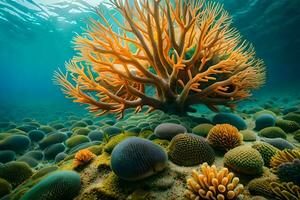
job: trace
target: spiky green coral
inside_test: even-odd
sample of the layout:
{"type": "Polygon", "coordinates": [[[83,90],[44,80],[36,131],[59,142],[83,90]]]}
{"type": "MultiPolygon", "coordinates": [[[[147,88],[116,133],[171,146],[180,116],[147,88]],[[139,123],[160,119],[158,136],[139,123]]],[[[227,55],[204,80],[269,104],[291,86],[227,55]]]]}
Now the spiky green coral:
{"type": "Polygon", "coordinates": [[[276,120],[276,124],[274,124],[278,127],[279,127],[286,132],[289,133],[293,132],[299,129],[300,128],[298,123],[294,121],[288,120],[276,120]]]}
{"type": "Polygon", "coordinates": [[[28,164],[23,162],[19,162],[13,161],[14,162],[10,162],[3,165],[0,165],[0,178],[2,178],[8,181],[13,187],[13,188],[17,186],[27,179],[32,175],[32,171],[28,164]]]}
{"type": "Polygon", "coordinates": [[[168,148],[168,153],[170,160],[176,164],[184,166],[190,166],[200,164],[206,162],[211,165],[214,162],[215,156],[213,149],[210,146],[205,140],[205,139],[199,136],[191,134],[177,134],[172,140],[168,148]]]}
{"type": "Polygon", "coordinates": [[[271,182],[273,182],[277,181],[277,178],[272,176],[273,177],[266,177],[256,178],[250,181],[247,186],[248,188],[248,189],[252,195],[260,195],[268,197],[273,197],[273,194],[272,189],[270,185],[271,182]]]}
{"type": "Polygon", "coordinates": [[[252,148],[256,149],[261,155],[264,161],[264,165],[268,167],[270,167],[270,162],[271,158],[275,155],[277,151],[280,151],[277,148],[265,142],[258,141],[254,143],[253,142],[252,148]]]}
{"type": "Polygon", "coordinates": [[[53,173],[52,173],[42,180],[28,191],[22,196],[21,200],[50,200],[57,199],[72,200],[79,192],[81,188],[81,183],[80,176],[76,172],[70,171],[58,171],[53,173]]]}
{"type": "Polygon", "coordinates": [[[263,169],[264,162],[262,157],[259,152],[255,149],[249,146],[239,146],[227,152],[224,156],[224,165],[237,172],[245,174],[254,175],[259,175],[262,173],[263,169]]]}

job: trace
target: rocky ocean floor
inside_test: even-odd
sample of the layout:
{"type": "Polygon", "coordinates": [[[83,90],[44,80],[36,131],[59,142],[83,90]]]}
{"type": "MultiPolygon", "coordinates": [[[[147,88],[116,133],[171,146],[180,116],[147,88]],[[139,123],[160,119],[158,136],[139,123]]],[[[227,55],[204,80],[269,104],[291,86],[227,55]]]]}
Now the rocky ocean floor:
{"type": "Polygon", "coordinates": [[[214,113],[202,110],[188,116],[169,115],[159,111],[146,114],[142,112],[137,114],[128,112],[122,120],[115,120],[112,116],[96,117],[84,112],[78,114],[61,111],[48,115],[44,110],[34,117],[26,111],[19,114],[16,110],[8,115],[8,110],[1,109],[0,121],[0,199],[44,200],[71,199],[81,200],[96,199],[112,200],[131,199],[249,199],[273,199],[296,200],[300,198],[300,98],[282,97],[271,97],[262,101],[245,102],[234,111],[224,109],[219,113],[214,113]]]}

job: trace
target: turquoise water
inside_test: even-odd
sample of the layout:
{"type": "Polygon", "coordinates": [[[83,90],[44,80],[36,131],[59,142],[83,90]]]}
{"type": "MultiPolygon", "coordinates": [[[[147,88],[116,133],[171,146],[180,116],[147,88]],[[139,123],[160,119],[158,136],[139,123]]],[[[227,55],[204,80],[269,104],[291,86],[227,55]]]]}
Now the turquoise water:
{"type": "MultiPolygon", "coordinates": [[[[0,199],[45,200],[45,193],[49,200],[70,199],[80,200],[97,199],[113,200],[134,199],[194,199],[199,194],[191,189],[195,180],[191,180],[192,170],[213,170],[209,165],[215,164],[220,171],[222,167],[228,167],[239,179],[230,179],[235,185],[235,199],[254,200],[256,195],[269,199],[300,200],[300,186],[299,174],[300,144],[300,71],[299,67],[300,43],[300,0],[213,0],[223,5],[232,18],[232,24],[246,40],[253,44],[257,57],[262,58],[266,66],[266,81],[262,88],[253,91],[253,95],[247,99],[237,103],[236,109],[231,109],[220,106],[220,113],[212,112],[216,108],[208,102],[209,109],[203,105],[193,106],[195,112],[186,114],[184,110],[190,107],[174,108],[174,101],[162,104],[161,108],[149,114],[145,113],[146,109],[137,114],[130,110],[125,111],[123,119],[116,119],[116,115],[108,114],[98,117],[90,113],[85,105],[74,103],[71,99],[65,98],[60,86],[54,84],[54,73],[59,69],[65,72],[65,63],[80,53],[74,50],[74,38],[84,33],[90,26],[89,22],[91,18],[101,21],[96,12],[98,8],[116,32],[120,29],[117,24],[110,18],[109,14],[123,22],[125,18],[106,0],[0,0],[0,189],[0,199]],[[278,152],[291,155],[289,160],[282,161],[281,172],[276,171],[278,166],[269,162],[278,152]],[[285,182],[289,182],[295,186],[293,191],[289,189],[285,182]],[[282,192],[276,195],[270,188],[276,188],[282,192]],[[283,191],[288,191],[293,197],[284,197],[283,191]],[[258,187],[267,187],[271,190],[262,190],[258,187]]],[[[147,85],[146,94],[153,98],[155,90],[147,85]]],[[[167,55],[174,56],[174,48],[170,49],[167,55]]],[[[153,67],[148,69],[156,75],[153,67]]],[[[134,6],[133,0],[129,0],[130,5],[134,6]]],[[[231,92],[233,86],[226,88],[231,92]]]]}

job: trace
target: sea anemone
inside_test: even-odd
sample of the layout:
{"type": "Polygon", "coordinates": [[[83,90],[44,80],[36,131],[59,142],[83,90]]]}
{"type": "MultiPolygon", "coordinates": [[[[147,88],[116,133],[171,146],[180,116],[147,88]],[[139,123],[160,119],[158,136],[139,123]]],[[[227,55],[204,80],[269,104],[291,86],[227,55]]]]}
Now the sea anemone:
{"type": "Polygon", "coordinates": [[[207,141],[214,147],[218,148],[222,150],[226,150],[227,151],[238,146],[242,144],[243,138],[242,140],[242,136],[239,132],[237,128],[229,124],[219,124],[215,126],[209,131],[207,138],[207,141]]]}
{"type": "Polygon", "coordinates": [[[239,183],[239,178],[234,176],[233,172],[229,172],[227,168],[223,168],[218,170],[215,165],[210,166],[206,163],[203,163],[200,168],[201,168],[200,174],[195,170],[192,171],[192,178],[187,179],[188,189],[186,193],[187,198],[192,199],[209,199],[213,200],[216,199],[220,200],[231,199],[237,199],[240,194],[242,193],[243,189],[243,185],[239,183]]]}
{"type": "Polygon", "coordinates": [[[145,105],[149,106],[149,112],[156,109],[176,113],[195,111],[191,106],[198,104],[204,104],[214,111],[218,110],[217,105],[224,105],[232,108],[236,101],[249,97],[252,89],[258,88],[265,82],[265,72],[263,60],[255,58],[255,52],[252,45],[242,39],[237,30],[231,27],[231,18],[220,4],[202,0],[190,1],[175,0],[173,4],[170,0],[135,0],[131,3],[127,0],[110,0],[111,4],[122,17],[122,21],[111,15],[111,19],[116,23],[118,32],[112,26],[102,10],[98,12],[100,20],[91,19],[89,28],[82,36],[78,36],[75,40],[75,48],[80,53],[66,65],[67,74],[60,71],[55,73],[54,82],[62,86],[64,94],[78,102],[89,105],[90,110],[98,115],[106,113],[114,113],[122,117],[126,109],[135,108],[138,113],[145,105]],[[150,88],[155,94],[145,92],[150,88]]]}
{"type": "Polygon", "coordinates": [[[88,163],[94,158],[97,156],[91,152],[91,151],[87,149],[83,149],[79,151],[75,154],[75,158],[73,162],[73,166],[74,168],[84,165],[88,163]]]}

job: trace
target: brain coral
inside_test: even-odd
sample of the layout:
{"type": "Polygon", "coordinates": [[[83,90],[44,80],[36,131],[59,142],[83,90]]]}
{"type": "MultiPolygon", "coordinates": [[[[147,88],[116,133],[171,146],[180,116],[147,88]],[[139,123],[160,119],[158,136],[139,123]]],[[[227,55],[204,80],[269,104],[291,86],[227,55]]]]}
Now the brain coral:
{"type": "Polygon", "coordinates": [[[190,106],[200,104],[206,105],[213,110],[218,110],[217,105],[224,105],[231,108],[235,102],[250,96],[251,90],[259,87],[264,83],[265,77],[264,62],[256,58],[254,48],[246,42],[242,41],[240,36],[236,30],[230,27],[231,21],[229,15],[220,4],[204,1],[185,1],[177,0],[173,2],[169,0],[159,1],[141,1],[135,0],[131,3],[126,3],[122,0],[112,0],[111,3],[122,20],[112,16],[111,19],[116,21],[118,32],[111,28],[111,24],[103,12],[99,12],[99,21],[92,20],[88,31],[75,39],[76,48],[79,52],[77,57],[67,64],[67,75],[60,71],[55,74],[55,83],[61,85],[65,94],[69,97],[80,103],[88,104],[91,111],[100,115],[106,113],[115,113],[122,117],[126,109],[135,108],[138,113],[144,105],[149,106],[150,110],[158,109],[168,112],[175,112],[179,113],[191,111],[196,111],[190,106]],[[153,93],[149,94],[146,90],[150,86],[154,87],[153,93]],[[68,76],[69,72],[73,76],[68,76]]]}
{"type": "Polygon", "coordinates": [[[8,181],[13,187],[14,188],[30,177],[32,174],[33,173],[31,169],[27,164],[23,162],[18,162],[15,161],[0,165],[0,178],[2,178],[8,181]]]}
{"type": "Polygon", "coordinates": [[[162,170],[166,167],[167,161],[167,155],[163,148],[156,144],[148,140],[142,138],[134,137],[129,137],[121,142],[116,146],[112,152],[111,157],[111,167],[114,173],[119,177],[126,180],[137,180],[142,179],[162,170]]]}
{"type": "Polygon", "coordinates": [[[237,128],[229,124],[219,124],[215,126],[209,131],[207,138],[207,140],[212,146],[222,150],[226,150],[227,151],[238,146],[242,144],[242,136],[239,132],[237,128]]]}
{"type": "Polygon", "coordinates": [[[213,150],[203,137],[198,136],[193,134],[177,134],[171,141],[168,148],[168,153],[170,160],[176,164],[183,166],[190,166],[200,164],[206,162],[210,164],[214,162],[215,158],[215,154],[213,150]]]}
{"type": "Polygon", "coordinates": [[[256,149],[261,155],[264,161],[264,165],[268,167],[270,167],[270,162],[271,158],[275,155],[278,150],[279,152],[279,149],[267,143],[259,141],[256,142],[252,144],[252,148],[256,149]]]}
{"type": "Polygon", "coordinates": [[[245,174],[254,175],[259,175],[262,173],[263,169],[264,162],[262,157],[259,152],[255,149],[249,146],[245,146],[243,145],[230,150],[224,156],[224,165],[237,172],[245,174]]]}
{"type": "Polygon", "coordinates": [[[66,200],[72,200],[79,192],[81,188],[81,182],[79,174],[73,171],[58,171],[50,174],[45,178],[35,185],[28,191],[22,196],[21,200],[57,200],[61,199],[66,200]]]}
{"type": "Polygon", "coordinates": [[[286,138],[286,134],[281,128],[277,127],[267,127],[259,131],[258,135],[263,137],[270,138],[281,138],[285,139],[286,138]]]}
{"type": "Polygon", "coordinates": [[[291,162],[283,163],[278,166],[277,175],[279,179],[283,182],[293,182],[298,185],[300,186],[300,159],[295,159],[291,162]]]}
{"type": "Polygon", "coordinates": [[[240,194],[242,193],[243,189],[243,185],[239,183],[239,178],[234,176],[233,172],[229,172],[227,168],[223,168],[218,171],[215,165],[210,166],[206,163],[203,163],[200,168],[201,170],[200,174],[195,170],[192,171],[192,177],[187,180],[188,187],[188,191],[186,193],[187,198],[192,199],[207,199],[212,200],[219,199],[217,200],[233,199],[237,199],[240,194]]]}
{"type": "Polygon", "coordinates": [[[296,131],[300,128],[299,124],[297,122],[289,120],[276,120],[276,126],[279,127],[286,132],[289,133],[296,131]]]}

